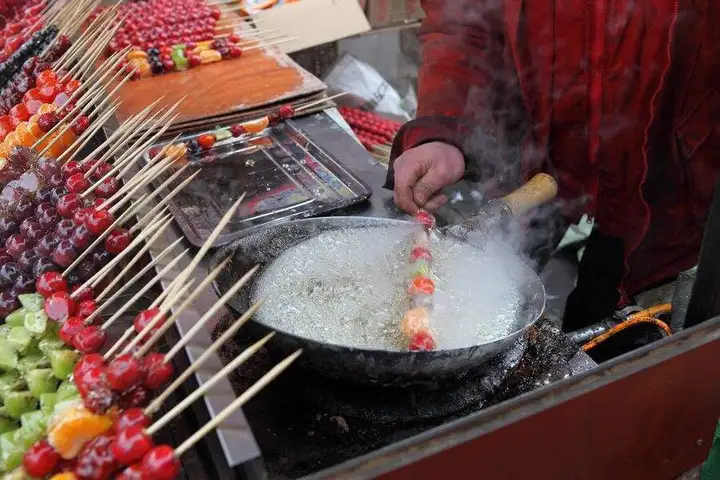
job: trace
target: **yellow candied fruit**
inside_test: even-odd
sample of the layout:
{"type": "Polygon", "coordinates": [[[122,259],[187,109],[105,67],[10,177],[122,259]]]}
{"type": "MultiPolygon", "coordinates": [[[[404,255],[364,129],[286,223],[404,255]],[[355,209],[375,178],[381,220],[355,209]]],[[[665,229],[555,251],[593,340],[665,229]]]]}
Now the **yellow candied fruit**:
{"type": "Polygon", "coordinates": [[[106,416],[93,414],[81,404],[71,406],[63,410],[61,415],[55,415],[48,423],[48,441],[63,459],[72,459],[78,455],[87,442],[108,431],[112,425],[112,420],[106,416]]]}
{"type": "Polygon", "coordinates": [[[200,52],[209,50],[214,42],[215,41],[202,41],[197,43],[195,48],[193,50],[194,53],[200,53],[200,52]]]}
{"type": "Polygon", "coordinates": [[[218,62],[222,60],[222,56],[219,51],[210,49],[199,52],[200,59],[202,64],[206,64],[218,62]]]}

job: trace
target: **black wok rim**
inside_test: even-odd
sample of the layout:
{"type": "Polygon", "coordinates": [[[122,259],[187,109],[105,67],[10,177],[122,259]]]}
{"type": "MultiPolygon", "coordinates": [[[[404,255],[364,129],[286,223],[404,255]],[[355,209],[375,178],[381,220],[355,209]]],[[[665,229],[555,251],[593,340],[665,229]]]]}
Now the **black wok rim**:
{"type": "MultiPolygon", "coordinates": [[[[342,350],[348,353],[394,356],[407,356],[408,354],[421,356],[442,355],[453,356],[470,349],[478,349],[488,347],[494,344],[509,342],[527,332],[542,316],[546,307],[547,295],[544,285],[536,273],[521,259],[517,258],[518,263],[522,264],[532,282],[539,286],[540,304],[535,317],[523,326],[499,339],[487,342],[459,348],[427,351],[396,351],[377,349],[360,348],[339,344],[323,342],[291,333],[287,331],[272,327],[251,317],[248,321],[256,324],[267,330],[274,331],[284,336],[292,338],[296,341],[329,348],[335,350],[342,350]]],[[[291,223],[308,223],[322,219],[342,221],[361,220],[383,221],[388,224],[407,225],[412,222],[405,220],[357,216],[333,216],[331,217],[317,217],[295,220],[267,226],[251,232],[248,236],[259,234],[267,230],[284,228],[291,223]]],[[[224,260],[235,252],[237,244],[243,241],[247,236],[243,236],[218,250],[212,257],[210,269],[214,269],[224,260]]],[[[226,293],[221,290],[216,278],[212,283],[215,293],[220,297],[226,293]]],[[[228,308],[240,315],[245,313],[234,307],[231,300],[226,303],[228,308]]],[[[256,274],[255,282],[262,274],[263,264],[256,274]]]]}

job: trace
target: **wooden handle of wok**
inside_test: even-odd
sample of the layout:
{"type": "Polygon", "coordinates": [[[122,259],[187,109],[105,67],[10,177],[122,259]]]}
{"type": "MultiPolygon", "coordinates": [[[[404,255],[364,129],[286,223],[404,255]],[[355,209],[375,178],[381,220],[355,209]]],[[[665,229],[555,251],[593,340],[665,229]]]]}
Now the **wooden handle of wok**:
{"type": "Polygon", "coordinates": [[[553,177],[544,173],[540,173],[531,178],[530,180],[518,189],[502,198],[514,216],[519,216],[555,198],[558,192],[557,184],[553,177]]]}

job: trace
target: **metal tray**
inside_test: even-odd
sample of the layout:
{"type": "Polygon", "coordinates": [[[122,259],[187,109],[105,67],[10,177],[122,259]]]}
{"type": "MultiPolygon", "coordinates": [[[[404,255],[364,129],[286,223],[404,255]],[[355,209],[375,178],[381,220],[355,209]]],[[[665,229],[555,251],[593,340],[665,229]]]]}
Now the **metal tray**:
{"type": "MultiPolygon", "coordinates": [[[[169,202],[168,206],[186,237],[194,246],[202,246],[221,217],[242,194],[246,192],[246,199],[215,244],[216,248],[267,224],[327,214],[365,200],[372,194],[371,189],[309,138],[291,119],[272,127],[251,139],[231,137],[217,143],[212,150],[199,153],[190,159],[191,166],[177,180],[177,184],[201,168],[199,176],[169,202]],[[243,152],[251,144],[260,148],[250,152],[243,152]]],[[[167,141],[149,147],[144,160],[149,161],[151,151],[166,145],[167,141]]],[[[173,172],[169,172],[152,182],[156,188],[173,172]]],[[[179,141],[187,140],[209,130],[180,137],[179,141]]],[[[348,136],[346,141],[355,142],[348,136]]]]}

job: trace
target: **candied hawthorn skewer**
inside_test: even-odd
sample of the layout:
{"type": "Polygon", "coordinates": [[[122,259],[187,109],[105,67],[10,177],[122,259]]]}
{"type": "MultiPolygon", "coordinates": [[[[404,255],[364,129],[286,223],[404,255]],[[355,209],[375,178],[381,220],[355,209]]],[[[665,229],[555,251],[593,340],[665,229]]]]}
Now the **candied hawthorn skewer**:
{"type": "Polygon", "coordinates": [[[401,325],[402,331],[409,340],[409,349],[413,351],[428,351],[435,349],[435,341],[431,332],[430,315],[432,308],[432,298],[435,288],[434,282],[430,277],[430,264],[432,257],[429,249],[430,245],[430,232],[435,225],[435,220],[433,216],[424,210],[419,210],[414,219],[424,227],[414,235],[414,245],[410,255],[411,265],[411,277],[408,287],[408,294],[410,298],[410,308],[403,318],[401,325]]]}
{"type": "MultiPolygon", "coordinates": [[[[300,349],[286,358],[274,367],[211,420],[175,449],[166,445],[155,446],[144,455],[139,467],[142,472],[144,478],[154,478],[158,480],[174,480],[180,472],[180,463],[179,458],[207,434],[218,426],[237,410],[245,404],[293,363],[301,353],[300,349]]],[[[147,431],[153,430],[151,425],[147,431]]]]}

